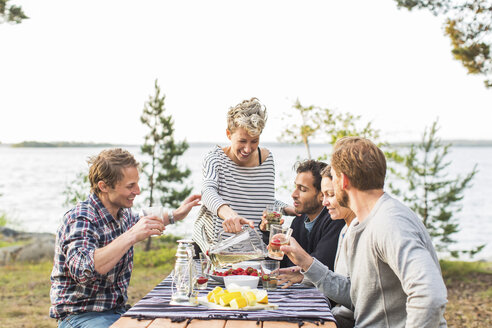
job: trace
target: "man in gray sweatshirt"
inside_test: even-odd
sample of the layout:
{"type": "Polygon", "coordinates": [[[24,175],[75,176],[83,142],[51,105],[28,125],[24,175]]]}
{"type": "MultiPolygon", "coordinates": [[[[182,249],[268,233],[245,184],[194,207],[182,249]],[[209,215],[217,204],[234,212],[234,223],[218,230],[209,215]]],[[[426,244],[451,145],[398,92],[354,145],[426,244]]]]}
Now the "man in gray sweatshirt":
{"type": "Polygon", "coordinates": [[[350,207],[355,213],[359,222],[355,224],[347,239],[345,251],[349,277],[334,273],[304,251],[292,237],[290,245],[282,247],[291,260],[300,267],[306,278],[310,280],[329,298],[353,310],[357,327],[446,327],[444,315],[447,293],[442,277],[437,256],[428,233],[418,216],[407,207],[383,191],[384,181],[386,173],[386,160],[381,150],[369,140],[356,137],[342,138],[336,143],[332,157],[332,174],[336,197],[341,206],[350,207]]]}

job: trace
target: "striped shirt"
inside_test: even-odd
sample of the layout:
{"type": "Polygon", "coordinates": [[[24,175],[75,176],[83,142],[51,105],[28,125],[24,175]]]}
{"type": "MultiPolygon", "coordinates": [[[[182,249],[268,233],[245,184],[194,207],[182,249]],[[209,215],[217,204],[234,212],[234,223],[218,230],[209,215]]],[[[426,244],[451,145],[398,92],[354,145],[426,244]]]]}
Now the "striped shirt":
{"type": "Polygon", "coordinates": [[[273,156],[271,152],[261,165],[250,167],[240,166],[230,159],[224,152],[221,147],[217,146],[205,157],[202,167],[203,180],[202,185],[202,206],[194,225],[193,238],[204,252],[217,242],[218,234],[222,227],[223,220],[217,216],[218,209],[225,204],[229,205],[237,214],[254,222],[256,229],[261,219],[263,211],[268,204],[275,204],[285,207],[285,203],[275,200],[275,170],[273,156]]]}
{"type": "Polygon", "coordinates": [[[55,248],[54,264],[51,276],[51,289],[50,293],[51,301],[50,316],[57,319],[62,319],[71,314],[86,312],[101,312],[126,305],[127,297],[127,289],[130,281],[133,265],[133,246],[109,272],[103,275],[99,274],[94,268],[94,253],[96,249],[106,246],[129,229],[138,221],[139,217],[133,215],[131,209],[120,209],[116,221],[95,194],[91,194],[86,201],[80,203],[74,208],[66,213],[62,224],[57,232],[55,248]]]}

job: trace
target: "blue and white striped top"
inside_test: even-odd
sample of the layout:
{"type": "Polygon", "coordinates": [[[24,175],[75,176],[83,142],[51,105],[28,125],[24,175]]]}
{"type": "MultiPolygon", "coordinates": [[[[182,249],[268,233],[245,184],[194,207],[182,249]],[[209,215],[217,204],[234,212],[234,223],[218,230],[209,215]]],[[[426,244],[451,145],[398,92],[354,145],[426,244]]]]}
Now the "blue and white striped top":
{"type": "Polygon", "coordinates": [[[271,152],[261,165],[251,167],[239,166],[226,155],[220,146],[216,146],[204,159],[202,167],[203,180],[202,185],[202,206],[194,225],[193,240],[199,245],[203,252],[207,251],[211,245],[217,242],[218,233],[222,228],[222,220],[217,216],[217,212],[221,205],[227,204],[241,216],[253,221],[256,229],[261,219],[263,211],[268,204],[277,204],[285,208],[286,204],[275,199],[275,170],[273,156],[271,152]]]}

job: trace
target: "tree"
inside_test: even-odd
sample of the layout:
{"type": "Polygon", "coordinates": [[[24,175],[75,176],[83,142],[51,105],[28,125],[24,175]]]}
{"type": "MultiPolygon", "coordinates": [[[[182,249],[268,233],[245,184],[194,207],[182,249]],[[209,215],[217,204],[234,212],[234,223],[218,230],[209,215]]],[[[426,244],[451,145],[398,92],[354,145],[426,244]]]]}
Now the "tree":
{"type": "MultiPolygon", "coordinates": [[[[192,188],[183,185],[184,180],[192,173],[188,168],[181,170],[178,164],[177,160],[190,146],[184,141],[176,143],[173,136],[174,132],[174,123],[171,115],[165,116],[165,95],[161,95],[161,91],[157,79],[155,82],[155,96],[150,96],[144,107],[141,122],[150,129],[149,133],[145,136],[145,141],[141,149],[142,153],[150,156],[150,162],[143,162],[143,174],[148,178],[149,194],[147,199],[149,206],[153,205],[157,197],[156,194],[159,194],[160,204],[166,207],[178,207],[181,201],[185,199],[191,192],[192,188]],[[183,187],[178,189],[178,185],[183,187]]],[[[146,250],[150,250],[151,238],[147,239],[146,250]]]]}
{"type": "MultiPolygon", "coordinates": [[[[339,113],[331,109],[318,107],[313,105],[305,107],[300,102],[297,98],[292,108],[296,110],[294,114],[288,113],[284,120],[293,121],[299,121],[298,117],[299,115],[301,124],[293,123],[288,123],[281,135],[279,141],[291,143],[303,143],[306,148],[308,158],[311,159],[310,146],[310,142],[314,139],[321,136],[326,138],[329,144],[334,145],[339,138],[347,136],[359,136],[375,140],[379,140],[379,131],[373,128],[371,122],[367,123],[360,128],[359,123],[361,116],[355,116],[349,113],[339,113]]],[[[328,157],[325,154],[324,158],[328,157]]]]}
{"type": "MultiPolygon", "coordinates": [[[[301,119],[301,124],[299,125],[295,123],[291,125],[286,127],[279,138],[279,142],[280,141],[291,143],[303,143],[306,149],[309,160],[311,158],[310,146],[309,141],[312,136],[313,137],[320,127],[320,124],[317,119],[318,115],[318,112],[323,109],[312,105],[307,107],[302,106],[298,98],[296,100],[292,108],[296,109],[301,119]]],[[[287,115],[287,119],[292,119],[294,115],[289,113],[287,115]]]]}
{"type": "Polygon", "coordinates": [[[29,17],[25,15],[25,14],[20,6],[12,5],[8,5],[9,0],[0,0],[0,24],[3,23],[7,22],[19,24],[24,19],[28,19],[29,17]]]}
{"type": "Polygon", "coordinates": [[[492,88],[492,60],[491,55],[492,33],[492,0],[395,0],[398,7],[410,10],[415,8],[420,9],[426,9],[430,11],[435,15],[442,15],[446,16],[445,27],[445,34],[450,38],[452,46],[452,53],[455,59],[459,60],[470,74],[479,74],[486,77],[484,83],[487,88],[492,88]]]}
{"type": "Polygon", "coordinates": [[[74,206],[81,201],[87,198],[88,191],[90,190],[90,186],[87,170],[83,170],[85,171],[80,171],[76,173],[76,177],[70,182],[66,184],[65,189],[63,193],[65,197],[64,206],[74,206]]]}
{"type": "Polygon", "coordinates": [[[446,160],[451,144],[442,142],[437,136],[438,128],[436,119],[430,129],[425,129],[421,143],[416,145],[412,144],[408,154],[404,157],[402,178],[407,192],[401,193],[399,189],[393,188],[393,193],[397,195],[403,194],[403,201],[422,218],[423,222],[429,233],[438,252],[448,254],[456,258],[460,253],[473,255],[480,251],[485,245],[480,246],[472,250],[464,250],[456,251],[450,250],[449,246],[457,241],[451,238],[460,228],[454,216],[462,209],[460,202],[463,198],[464,191],[471,186],[471,182],[477,171],[476,164],[471,172],[463,176],[449,177],[445,169],[452,163],[446,160]]]}

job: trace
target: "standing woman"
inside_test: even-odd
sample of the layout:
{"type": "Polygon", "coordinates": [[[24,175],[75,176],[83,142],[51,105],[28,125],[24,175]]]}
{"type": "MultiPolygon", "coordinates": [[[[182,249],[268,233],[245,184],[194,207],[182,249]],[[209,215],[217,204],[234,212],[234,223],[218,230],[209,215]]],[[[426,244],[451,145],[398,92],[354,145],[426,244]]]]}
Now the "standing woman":
{"type": "Polygon", "coordinates": [[[272,204],[280,205],[288,215],[295,215],[294,209],[275,199],[275,172],[273,156],[269,149],[259,147],[260,136],[266,123],[267,117],[266,109],[257,98],[252,98],[228,109],[226,136],[231,142],[229,146],[223,147],[217,146],[208,153],[203,162],[202,169],[203,176],[202,189],[202,206],[194,225],[193,239],[199,246],[203,252],[207,251],[211,245],[217,242],[218,233],[222,227],[226,232],[235,233],[240,231],[243,224],[248,224],[253,228],[257,226],[261,220],[262,214],[267,205],[272,204]]]}

